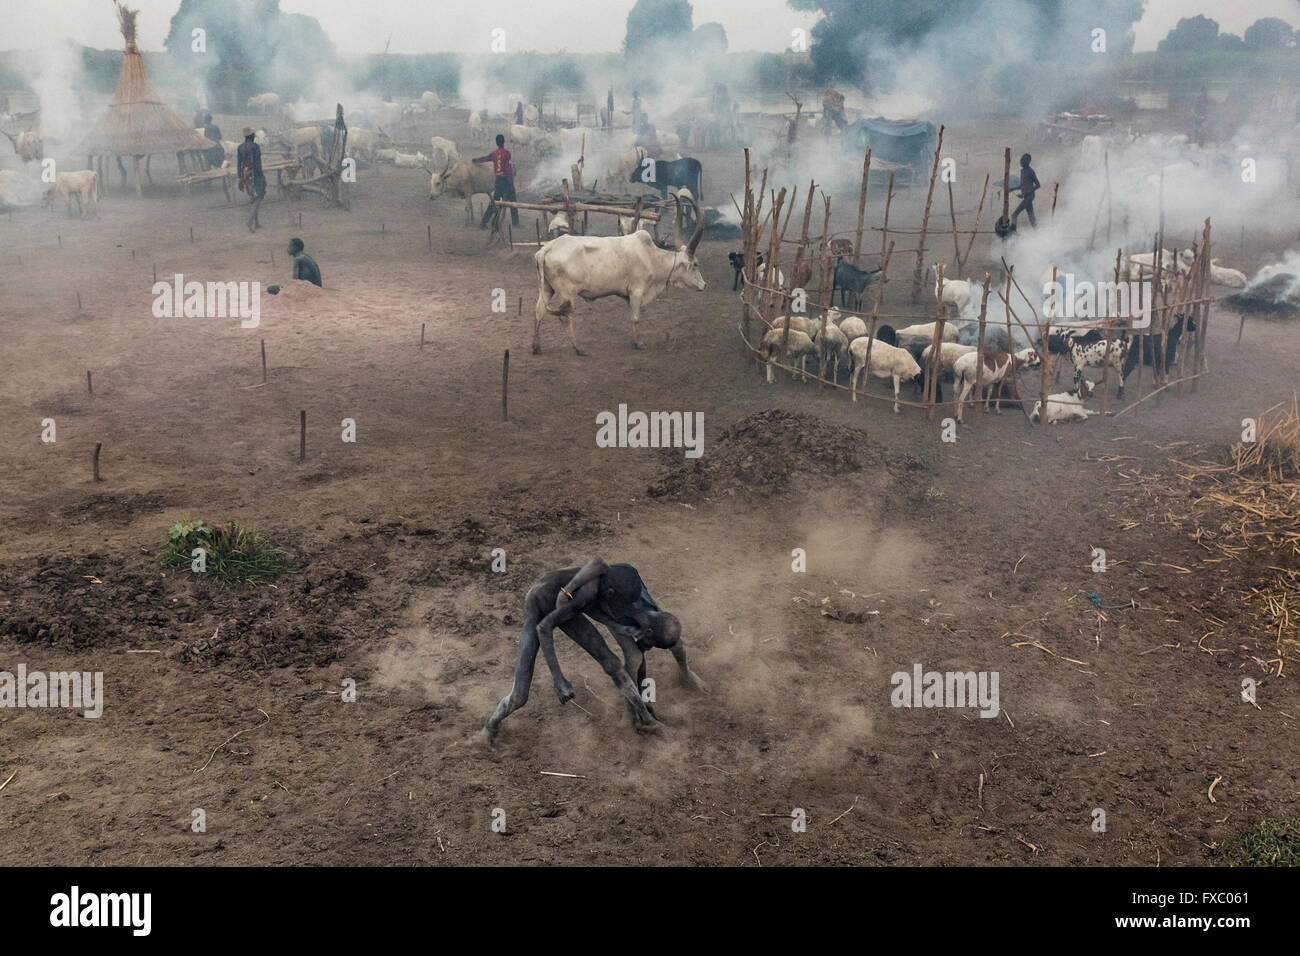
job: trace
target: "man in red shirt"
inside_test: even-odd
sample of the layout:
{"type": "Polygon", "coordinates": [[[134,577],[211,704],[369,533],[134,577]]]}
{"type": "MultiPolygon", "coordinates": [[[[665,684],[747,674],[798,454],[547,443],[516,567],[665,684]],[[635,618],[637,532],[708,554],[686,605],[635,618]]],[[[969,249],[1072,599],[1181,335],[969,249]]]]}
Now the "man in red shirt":
{"type": "MultiPolygon", "coordinates": [[[[513,165],[510,151],[505,148],[505,135],[497,134],[496,139],[497,149],[482,157],[474,158],[471,162],[478,163],[492,162],[495,179],[493,200],[504,200],[517,203],[517,197],[514,184],[515,171],[513,165]]],[[[480,225],[485,229],[496,212],[494,204],[486,209],[480,225]]],[[[511,207],[512,225],[520,225],[518,209],[511,207]]]]}

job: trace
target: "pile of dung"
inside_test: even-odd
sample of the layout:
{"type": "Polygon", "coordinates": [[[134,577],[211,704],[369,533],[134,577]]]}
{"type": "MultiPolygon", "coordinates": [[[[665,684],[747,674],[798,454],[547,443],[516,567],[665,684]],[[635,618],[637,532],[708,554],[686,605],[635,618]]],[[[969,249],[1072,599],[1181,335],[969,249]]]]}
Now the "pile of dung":
{"type": "Polygon", "coordinates": [[[770,408],[747,417],[727,428],[698,459],[676,459],[647,489],[651,497],[681,501],[709,496],[748,495],[765,496],[784,494],[796,488],[795,479],[826,478],[872,471],[876,484],[904,491],[924,488],[921,480],[929,468],[918,456],[892,451],[871,438],[865,431],[828,422],[813,415],[770,408]]]}

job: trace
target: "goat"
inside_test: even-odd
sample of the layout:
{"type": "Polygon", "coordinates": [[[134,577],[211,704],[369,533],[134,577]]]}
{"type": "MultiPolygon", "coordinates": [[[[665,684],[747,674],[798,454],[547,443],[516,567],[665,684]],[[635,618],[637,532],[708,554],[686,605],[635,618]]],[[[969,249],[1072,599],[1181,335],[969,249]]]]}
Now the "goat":
{"type": "MultiPolygon", "coordinates": [[[[1022,368],[1031,368],[1041,364],[1037,352],[1030,347],[1017,352],[1009,353],[998,350],[986,350],[983,356],[983,366],[977,370],[978,353],[970,352],[958,358],[954,364],[954,389],[957,393],[957,422],[963,421],[963,407],[976,385],[1002,385],[1012,400],[1020,401],[1014,378],[1015,372],[1022,368]]],[[[1001,398],[995,401],[995,411],[1001,415],[1001,398]]],[[[990,391],[985,398],[985,411],[994,393],[990,391]]]]}

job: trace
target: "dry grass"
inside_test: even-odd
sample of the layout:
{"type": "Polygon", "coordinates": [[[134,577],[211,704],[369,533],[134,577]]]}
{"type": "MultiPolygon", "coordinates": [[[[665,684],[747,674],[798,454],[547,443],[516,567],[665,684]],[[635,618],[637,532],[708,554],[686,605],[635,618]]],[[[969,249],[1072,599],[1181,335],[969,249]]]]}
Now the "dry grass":
{"type": "MultiPolygon", "coordinates": [[[[1291,404],[1280,403],[1257,417],[1255,442],[1238,442],[1228,451],[1227,461],[1179,462],[1185,472],[1177,477],[1190,486],[1162,496],[1170,506],[1165,518],[1189,532],[1203,548],[1221,553],[1233,561],[1263,565],[1264,577],[1255,586],[1248,586],[1243,598],[1271,623],[1279,656],[1300,659],[1300,408],[1294,395],[1291,404]],[[1190,501],[1190,509],[1176,510],[1178,500],[1190,501]]],[[[1167,492],[1168,476],[1148,480],[1161,483],[1161,492],[1167,492]]]]}

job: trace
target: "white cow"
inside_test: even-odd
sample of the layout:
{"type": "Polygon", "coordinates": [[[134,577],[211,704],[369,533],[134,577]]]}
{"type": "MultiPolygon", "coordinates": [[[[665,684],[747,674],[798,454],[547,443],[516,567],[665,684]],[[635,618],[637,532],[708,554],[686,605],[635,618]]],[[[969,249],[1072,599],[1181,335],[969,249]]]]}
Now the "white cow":
{"type": "Polygon", "coordinates": [[[444,195],[464,197],[465,203],[467,225],[473,222],[473,211],[472,200],[474,195],[485,194],[490,198],[494,189],[495,179],[491,164],[475,164],[467,160],[462,160],[454,165],[448,165],[440,171],[431,171],[429,200],[435,200],[444,195]]]}
{"type": "Polygon", "coordinates": [[[673,250],[659,248],[647,233],[641,231],[625,236],[562,236],[545,244],[535,255],[539,284],[539,294],[535,309],[533,353],[541,353],[540,326],[547,313],[557,315],[566,325],[575,353],[584,354],[578,347],[571,313],[578,297],[590,301],[613,296],[621,298],[629,303],[634,348],[642,348],[638,328],[640,312],[669,286],[703,291],[707,284],[700,271],[696,250],[703,234],[701,223],[688,243],[673,250]],[[550,304],[554,295],[557,305],[550,304]]]}
{"type": "Polygon", "coordinates": [[[427,113],[431,115],[443,105],[441,98],[434,92],[425,90],[420,97],[420,101],[427,113]]]}
{"type": "Polygon", "coordinates": [[[0,130],[12,143],[16,154],[23,162],[38,161],[43,158],[43,143],[39,134],[32,131],[22,131],[15,135],[10,134],[4,130],[0,130]]]}
{"type": "Polygon", "coordinates": [[[471,111],[468,121],[469,137],[472,142],[481,142],[485,140],[486,134],[483,117],[480,112],[475,111],[471,111]]]}
{"type": "Polygon", "coordinates": [[[248,109],[267,114],[275,113],[279,108],[280,100],[278,94],[271,92],[264,92],[249,97],[247,104],[248,109]]]}

